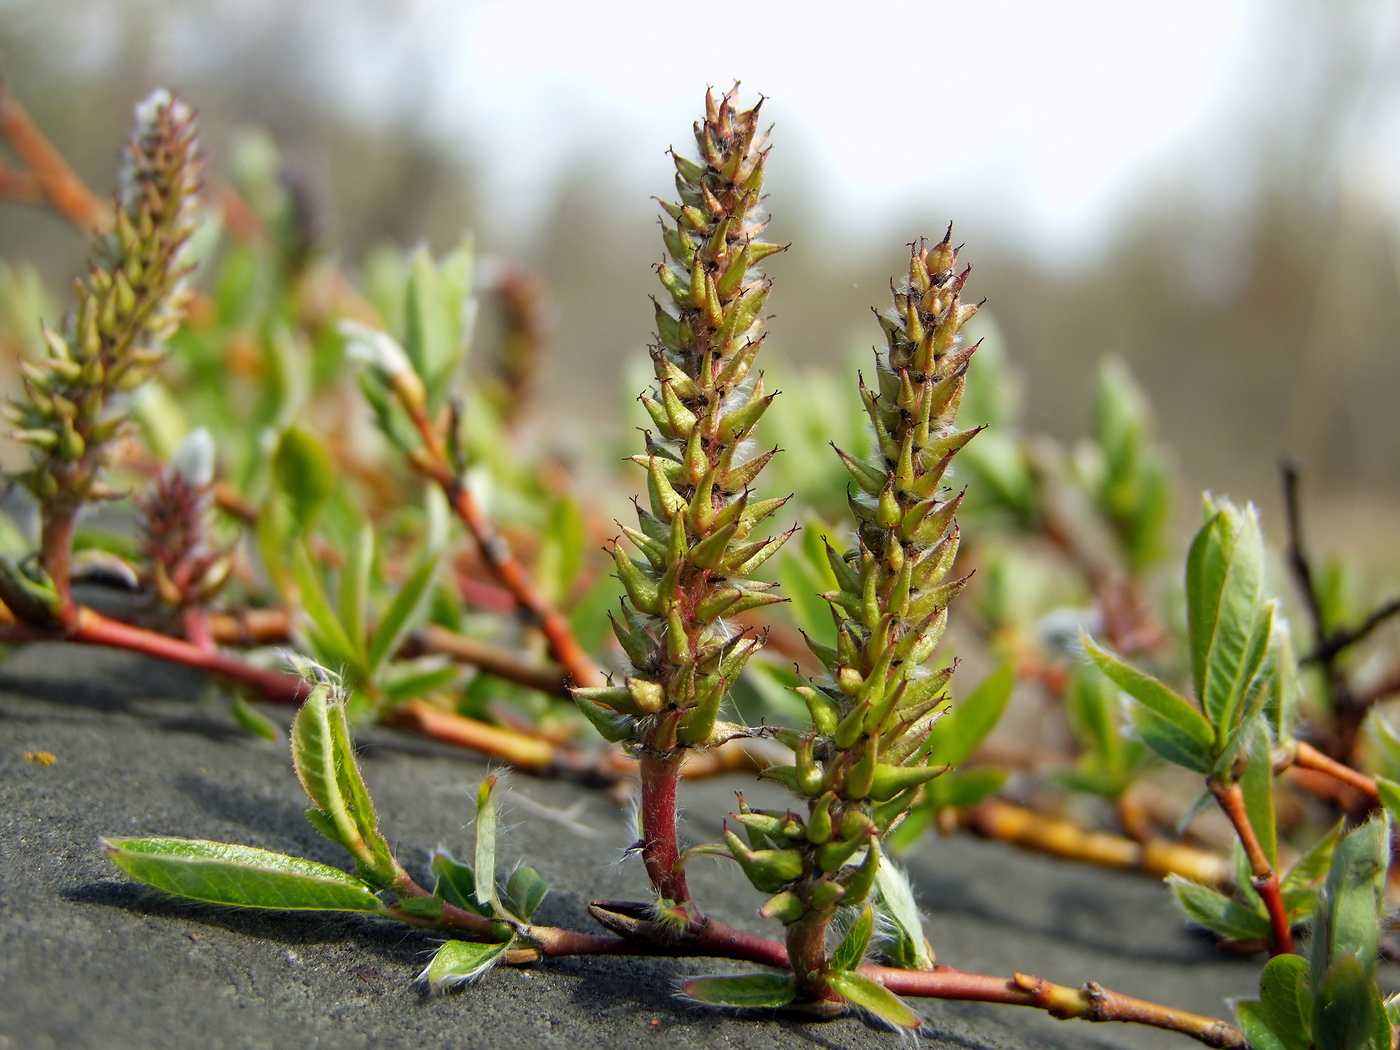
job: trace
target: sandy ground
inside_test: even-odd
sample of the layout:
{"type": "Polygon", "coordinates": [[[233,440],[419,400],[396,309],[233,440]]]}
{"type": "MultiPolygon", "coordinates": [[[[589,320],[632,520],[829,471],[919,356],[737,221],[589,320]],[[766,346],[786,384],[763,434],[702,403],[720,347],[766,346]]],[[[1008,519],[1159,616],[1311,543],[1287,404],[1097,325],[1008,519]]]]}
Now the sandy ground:
{"type": "MultiPolygon", "coordinates": [[[[741,964],[705,961],[572,959],[524,969],[498,969],[462,992],[430,999],[411,983],[436,944],[431,936],[401,926],[335,915],[235,911],[183,902],[133,884],[108,864],[97,843],[100,835],[164,834],[240,842],[349,866],[303,819],[304,802],[284,748],[246,736],[200,678],[121,654],[49,645],[20,649],[0,667],[0,1050],[277,1047],[552,1048],[895,1048],[901,1038],[854,1018],[821,1025],[741,1019],[699,1010],[674,998],[679,977],[693,973],[741,971],[741,964]],[[44,750],[58,758],[50,767],[25,759],[23,752],[44,750]]],[[[1260,961],[1224,956],[1187,930],[1160,883],[1137,875],[1093,870],[970,839],[927,839],[907,858],[940,962],[993,974],[1034,973],[1068,985],[1091,979],[1116,990],[1225,1018],[1227,998],[1254,993],[1260,961]]],[[[641,899],[646,894],[639,862],[619,863],[629,838],[622,812],[602,795],[570,784],[515,776],[507,859],[528,859],[553,886],[538,921],[590,930],[585,904],[594,897],[641,899]]],[[[438,843],[468,854],[471,795],[486,766],[404,734],[372,729],[362,736],[363,766],[388,836],[412,871],[438,843]]],[[[923,1044],[938,1049],[1197,1046],[1180,1036],[1127,1026],[1061,1022],[1019,1007],[922,1002],[923,1044]]],[[[735,924],[762,931],[757,896],[732,868],[707,861],[691,883],[708,910],[735,924]]],[[[713,840],[738,788],[753,801],[774,791],[743,776],[686,787],[683,800],[693,839],[713,840]]]]}

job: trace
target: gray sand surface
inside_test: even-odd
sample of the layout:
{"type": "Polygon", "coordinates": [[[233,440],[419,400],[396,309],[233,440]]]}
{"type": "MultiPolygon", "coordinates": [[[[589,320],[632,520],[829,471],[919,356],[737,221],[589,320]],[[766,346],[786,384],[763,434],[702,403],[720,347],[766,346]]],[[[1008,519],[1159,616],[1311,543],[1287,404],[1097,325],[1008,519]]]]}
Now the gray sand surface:
{"type": "MultiPolygon", "coordinates": [[[[0,666],[0,1050],[301,1047],[526,1048],[841,1048],[897,1048],[901,1038],[854,1018],[821,1025],[735,1018],[697,1009],[673,997],[679,976],[744,970],[742,964],[696,960],[568,959],[522,969],[499,968],[462,992],[429,999],[411,982],[432,952],[432,935],[359,917],[219,909],[173,899],[128,881],[102,857],[99,835],[163,834],[245,843],[348,867],[345,856],[311,830],[285,748],[246,736],[199,677],[123,654],[43,644],[18,651],[0,666]],[[44,750],[58,757],[52,767],[25,760],[22,752],[44,750]]],[[[1213,1016],[1229,1017],[1225,999],[1254,993],[1260,960],[1226,957],[1187,930],[1160,883],[1137,875],[1092,870],[964,837],[931,837],[907,858],[940,962],[1001,976],[1018,970],[1073,985],[1087,981],[1213,1016]]],[[[623,813],[602,794],[567,783],[512,776],[506,860],[531,862],[552,886],[537,921],[595,931],[584,905],[592,898],[645,899],[640,862],[618,863],[629,838],[623,813]]],[[[363,767],[386,833],[411,871],[421,874],[428,851],[440,844],[469,855],[471,798],[486,765],[404,733],[374,729],[361,735],[363,767]]],[[[1184,1047],[1199,1045],[1179,1036],[1130,1026],[1059,1022],[1025,1008],[919,1001],[923,1044],[933,1048],[1184,1047]]],[[[701,862],[691,884],[708,910],[735,925],[776,936],[780,929],[755,917],[759,898],[729,864],[701,862]]],[[[683,802],[693,840],[714,840],[739,788],[753,801],[781,795],[750,776],[684,787],[683,802]]]]}

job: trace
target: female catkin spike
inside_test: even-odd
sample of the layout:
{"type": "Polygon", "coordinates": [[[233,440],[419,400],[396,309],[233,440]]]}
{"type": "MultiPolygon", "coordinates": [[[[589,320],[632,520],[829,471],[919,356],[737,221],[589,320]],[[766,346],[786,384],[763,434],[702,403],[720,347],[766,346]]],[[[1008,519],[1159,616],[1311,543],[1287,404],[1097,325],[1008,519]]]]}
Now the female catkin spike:
{"type": "Polygon", "coordinates": [[[61,620],[72,612],[68,575],[72,530],[81,504],[110,494],[99,478],[113,442],[126,425],[127,414],[113,398],[144,383],[164,359],[163,341],[178,327],[191,294],[185,282],[192,265],[183,250],[195,226],[201,168],[192,109],[165,91],[156,91],[136,108],[136,125],[123,162],[113,231],[96,240],[87,275],[76,282],[77,306],[61,333],[46,329],[47,355],[41,362],[23,364],[24,390],[4,410],[17,429],[14,436],[35,448],[35,459],[24,480],[41,504],[42,537],[40,562],[52,585],[49,613],[61,620]]]}
{"type": "Polygon", "coordinates": [[[941,712],[951,668],[931,674],[922,667],[943,635],[948,605],[966,579],[948,579],[959,543],[954,515],[962,495],[951,495],[942,484],[953,457],[978,431],[957,429],[954,423],[974,346],[959,347],[959,329],[978,307],[960,302],[968,271],[956,272],[950,229],[941,243],[912,245],[909,278],[894,294],[893,309],[878,315],[888,346],[877,355],[875,390],[861,380],[860,393],[877,438],[877,454],[867,463],[837,449],[860,495],[850,501],[857,521],[857,548],[842,554],[828,545],[827,555],[841,589],[827,594],[838,632],[835,648],[809,643],[829,676],[799,689],[814,721],[812,731],[780,733],[796,752],[796,763],[768,771],[804,799],[806,814],[741,809],[735,819],[747,829],[748,843],[726,829],[730,849],[757,889],[773,894],[762,912],[786,923],[789,954],[802,997],[836,1007],[838,997],[827,982],[826,930],[839,907],[861,905],[870,892],[880,864],[880,838],[908,811],[923,784],[942,771],[927,764],[922,745],[941,712]]]}
{"type": "Polygon", "coordinates": [[[758,107],[738,111],[735,89],[722,96],[707,93],[705,119],[694,126],[699,158],[695,162],[673,153],[679,202],[664,205],[663,238],[668,258],[657,268],[665,294],[655,305],[657,342],[650,348],[658,385],[641,398],[656,429],[645,433],[646,453],[632,458],[647,471],[648,503],[637,506],[638,528],[623,528],[642,558],[633,560],[619,545],[612,550],[627,597],[613,628],[632,665],[623,685],[574,691],[580,706],[609,739],[631,743],[641,756],[644,861],[659,899],[680,904],[689,902],[675,832],[675,788],[685,749],[711,747],[743,731],[718,719],[722,700],[763,638],[734,630],[724,619],[782,599],[750,577],[790,536],[757,537],[754,529],[786,501],[752,499],[752,483],[776,450],[755,453],[749,438],[773,397],[752,367],[763,340],[760,331],[770,283],[758,264],[782,248],[762,240],[761,190],[767,153],[758,107]]]}

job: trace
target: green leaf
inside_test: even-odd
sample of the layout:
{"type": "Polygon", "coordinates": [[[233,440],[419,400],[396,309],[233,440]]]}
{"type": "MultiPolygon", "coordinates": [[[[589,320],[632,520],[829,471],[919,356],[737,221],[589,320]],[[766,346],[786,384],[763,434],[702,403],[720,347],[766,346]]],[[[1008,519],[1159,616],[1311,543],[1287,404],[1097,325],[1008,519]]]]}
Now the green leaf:
{"type": "Polygon", "coordinates": [[[1253,672],[1246,673],[1262,595],[1264,553],[1262,540],[1253,506],[1247,507],[1243,515],[1232,504],[1224,503],[1196,535],[1188,555],[1187,572],[1188,625],[1191,646],[1194,687],[1208,718],[1218,727],[1229,722],[1230,709],[1253,672]]]}
{"type": "Polygon", "coordinates": [[[488,917],[495,916],[491,909],[482,907],[476,900],[475,879],[471,868],[458,862],[445,852],[439,851],[433,854],[430,863],[430,869],[435,879],[434,894],[459,908],[488,917]]]}
{"type": "Polygon", "coordinates": [[[1400,819],[1400,785],[1390,780],[1379,777],[1376,778],[1378,795],[1383,806],[1392,819],[1400,819]]]}
{"type": "Polygon", "coordinates": [[[1327,872],[1335,845],[1341,834],[1345,824],[1345,820],[1339,820],[1328,833],[1311,846],[1304,854],[1297,859],[1281,882],[1281,891],[1286,892],[1311,886],[1327,872]]]}
{"type": "Polygon", "coordinates": [[[1236,1003],[1235,1008],[1239,1027],[1245,1036],[1251,1050],[1294,1050],[1291,1046],[1285,1044],[1268,1026],[1264,1019],[1261,1002],[1250,1000],[1236,1003]]]}
{"type": "Polygon", "coordinates": [[[1269,694],[1267,699],[1266,712],[1273,730],[1274,739],[1282,746],[1293,740],[1298,719],[1298,706],[1301,689],[1299,681],[1297,661],[1288,624],[1282,617],[1276,617],[1270,657],[1269,694]]]}
{"type": "Polygon", "coordinates": [[[1137,736],[1152,750],[1165,759],[1192,771],[1205,775],[1209,774],[1213,765],[1209,751],[1205,750],[1198,740],[1149,708],[1138,705],[1130,709],[1130,718],[1137,736]]]}
{"type": "Polygon", "coordinates": [[[1311,1042],[1311,1027],[1312,999],[1307,962],[1301,956],[1284,953],[1269,960],[1262,973],[1260,988],[1260,1002],[1264,1019],[1285,1050],[1307,1050],[1311,1042]]]}
{"type": "Polygon", "coordinates": [[[1393,781],[1400,777],[1400,737],[1378,710],[1373,709],[1368,721],[1371,738],[1378,746],[1378,755],[1380,759],[1383,775],[1393,781]]]}
{"type": "Polygon", "coordinates": [[[291,565],[303,612],[309,620],[308,635],[317,652],[319,662],[335,668],[361,670],[365,664],[361,646],[352,641],[330,603],[322,586],[319,574],[304,546],[298,543],[292,555],[291,565]]]}
{"type": "Polygon", "coordinates": [[[830,612],[830,607],[822,594],[837,588],[828,582],[829,568],[823,573],[825,558],[822,566],[813,565],[799,548],[789,547],[778,560],[777,578],[783,593],[789,600],[789,610],[799,629],[819,644],[834,645],[836,633],[830,612]]]}
{"type": "Polygon", "coordinates": [[[1107,677],[1142,705],[1135,711],[1135,722],[1145,742],[1165,758],[1201,773],[1209,772],[1216,738],[1211,725],[1199,710],[1158,680],[1139,671],[1100,647],[1087,636],[1082,636],[1083,644],[1092,660],[1107,677]]]}
{"type": "Polygon", "coordinates": [[[377,886],[389,886],[400,871],[377,827],[377,817],[354,756],[343,704],[329,699],[330,689],[323,683],[314,689],[299,711],[292,728],[292,753],[297,774],[310,799],[328,820],[316,826],[324,832],[327,824],[334,826],[338,842],[356,858],[361,875],[377,886]]]}
{"type": "Polygon", "coordinates": [[[984,678],[965,698],[954,704],[952,710],[934,725],[925,748],[930,765],[958,766],[971,754],[996,725],[1006,707],[1014,684],[1014,667],[1007,661],[984,678]]]}
{"type": "Polygon", "coordinates": [[[920,1027],[922,1022],[905,1003],[879,983],[859,973],[847,972],[827,975],[829,986],[845,999],[893,1025],[908,1028],[920,1027]]]}
{"type": "Polygon", "coordinates": [[[370,579],[375,561],[376,540],[373,526],[367,519],[360,527],[353,545],[348,553],[345,566],[342,572],[339,593],[339,622],[357,650],[363,646],[366,635],[366,612],[370,579]]]}
{"type": "Polygon", "coordinates": [[[534,568],[534,577],[537,585],[549,603],[557,607],[566,606],[582,567],[586,542],[583,515],[575,499],[566,496],[554,501],[540,541],[540,546],[534,568]]]}
{"type": "Polygon", "coordinates": [[[494,908],[498,902],[495,881],[498,816],[494,793],[498,780],[497,776],[487,776],[479,786],[476,809],[474,865],[476,881],[475,898],[480,905],[494,908]]]}
{"type": "Polygon", "coordinates": [[[283,730],[272,720],[249,704],[241,695],[234,693],[231,703],[231,710],[238,724],[246,731],[261,738],[272,741],[280,741],[284,735],[283,730]]]}
{"type": "Polygon", "coordinates": [[[1323,893],[1325,919],[1314,936],[1326,950],[1325,958],[1315,953],[1313,960],[1314,977],[1322,967],[1333,965],[1345,957],[1356,957],[1367,980],[1373,971],[1379,942],[1379,926],[1385,911],[1385,880],[1390,854],[1390,821],[1385,813],[1349,833],[1335,848],[1323,893]]]}
{"type": "Polygon", "coordinates": [[[929,783],[926,788],[927,796],[934,800],[936,808],[941,809],[947,807],[962,808],[974,805],[990,797],[1002,788],[1009,778],[1009,771],[1000,767],[984,766],[963,772],[945,773],[929,783]]]}
{"type": "Polygon", "coordinates": [[[429,964],[418,976],[417,980],[426,984],[432,994],[438,994],[480,978],[503,958],[510,942],[484,943],[452,939],[440,947],[429,964]]]}
{"type": "Polygon", "coordinates": [[[428,657],[423,659],[394,664],[381,676],[380,689],[383,696],[387,701],[394,702],[452,689],[461,681],[463,668],[437,657],[428,657]]]}
{"type": "Polygon", "coordinates": [[[1368,1045],[1377,1032],[1375,1012],[1377,1003],[1376,987],[1355,955],[1344,955],[1329,967],[1319,984],[1312,1020],[1312,1038],[1317,1050],[1360,1050],[1368,1045]]]}
{"type": "Polygon", "coordinates": [[[1235,900],[1210,887],[1173,876],[1167,879],[1175,897],[1189,918],[1219,935],[1237,941],[1267,940],[1271,932],[1270,920],[1264,912],[1247,908],[1235,900]]]}
{"type": "Polygon", "coordinates": [[[529,922],[537,908],[549,891],[548,885],[532,867],[520,867],[512,874],[507,882],[506,891],[506,902],[508,910],[519,919],[529,922]]]}
{"type": "Polygon", "coordinates": [[[402,897],[396,901],[394,907],[398,911],[412,916],[436,920],[442,916],[444,910],[445,900],[435,895],[423,897],[402,897]]]}
{"type": "Polygon", "coordinates": [[[1064,692],[1065,709],[1073,733],[1082,751],[1087,751],[1105,758],[1121,748],[1123,743],[1116,716],[1119,705],[1119,692],[1093,664],[1077,664],[1071,668],[1064,692]]]}
{"type": "Polygon", "coordinates": [[[1274,797],[1273,752],[1269,735],[1261,723],[1256,727],[1243,774],[1240,782],[1249,822],[1272,868],[1276,870],[1278,865],[1278,852],[1274,797]]]}
{"type": "Polygon", "coordinates": [[[311,529],[335,486],[336,480],[330,458],[320,441],[310,430],[294,422],[281,436],[273,460],[273,471],[278,489],[288,496],[294,520],[299,530],[305,532],[311,529]]]}
{"type": "Polygon", "coordinates": [[[170,893],[212,903],[269,909],[376,912],[384,909],[372,888],[363,881],[327,865],[244,846],[175,838],[127,838],[103,840],[111,861],[135,879],[170,893]]]}
{"type": "Polygon", "coordinates": [[[398,649],[409,633],[421,625],[431,605],[432,588],[442,557],[438,555],[426,559],[404,583],[384,617],[376,629],[368,653],[369,676],[375,677],[398,649]]]}
{"type": "Polygon", "coordinates": [[[933,963],[924,933],[922,919],[917,907],[909,878],[887,857],[882,856],[876,878],[881,911],[898,929],[902,952],[909,958],[896,960],[896,964],[913,969],[931,969],[933,963]]]}
{"type": "MultiPolygon", "coordinates": [[[[413,253],[406,300],[404,349],[426,388],[433,393],[456,361],[461,303],[444,284],[426,248],[420,248],[413,253]]],[[[434,399],[434,404],[440,403],[440,395],[434,399]]]]}
{"type": "Polygon", "coordinates": [[[866,906],[859,915],[831,955],[829,969],[840,972],[854,970],[863,960],[874,929],[874,912],[870,906],[866,906]]]}
{"type": "Polygon", "coordinates": [[[682,982],[683,994],[699,1002],[709,1005],[748,1009],[775,1009],[788,1005],[796,998],[796,984],[792,977],[768,973],[757,973],[737,976],[701,977],[682,982]]]}

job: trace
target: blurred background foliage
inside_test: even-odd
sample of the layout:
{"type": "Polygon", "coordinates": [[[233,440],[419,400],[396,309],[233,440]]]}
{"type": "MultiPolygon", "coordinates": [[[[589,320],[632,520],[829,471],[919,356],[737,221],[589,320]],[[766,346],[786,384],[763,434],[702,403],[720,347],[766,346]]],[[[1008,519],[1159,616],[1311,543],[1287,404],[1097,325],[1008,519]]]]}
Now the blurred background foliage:
{"type": "MultiPolygon", "coordinates": [[[[906,264],[904,244],[918,234],[940,235],[951,216],[975,271],[969,290],[990,302],[968,331],[983,339],[961,419],[993,424],[961,457],[967,559],[980,573],[946,651],[972,660],[969,687],[1003,657],[1067,705],[1063,717],[1027,688],[1011,699],[1021,750],[988,757],[1034,768],[1040,746],[1080,756],[1058,779],[1076,791],[1118,801],[1143,764],[1142,749],[1121,739],[1117,694],[1082,667],[1066,679],[1070,644],[1082,626],[1107,635],[1121,652],[1156,652],[1166,670],[1181,604],[1178,567],[1205,488],[1260,502],[1271,542],[1284,542],[1276,463],[1289,451],[1306,469],[1308,536],[1317,555],[1345,553],[1354,566],[1324,565],[1323,594],[1336,624],[1358,621],[1400,569],[1400,425],[1400,180],[1378,176],[1374,153],[1400,98],[1395,4],[1258,3],[1250,98],[1205,153],[1165,160],[1119,204],[1109,233],[1086,247],[1017,235],[989,202],[938,194],[857,229],[838,221],[818,174],[832,145],[787,132],[781,96],[764,109],[779,125],[770,178],[771,238],[794,249],[776,258],[766,370],[782,396],[764,420],[762,441],[784,448],[764,477],[768,492],[795,492],[794,516],[809,528],[770,568],[792,600],[774,618],[820,638],[832,625],[817,592],[833,588],[819,537],[846,519],[846,476],[827,442],[863,455],[869,442],[853,379],[879,335],[868,311],[906,264]]],[[[642,349],[651,337],[659,244],[654,213],[622,171],[624,139],[590,139],[550,175],[539,215],[511,218],[483,174],[497,141],[466,135],[443,112],[452,72],[422,60],[422,37],[446,6],[369,0],[283,4],[210,0],[0,0],[0,75],[82,177],[105,196],[134,101],[167,83],[198,107],[214,193],[230,187],[279,240],[272,254],[245,243],[226,248],[203,278],[216,312],[181,334],[167,376],[189,422],[220,419],[225,458],[246,425],[284,435],[276,451],[249,443],[227,473],[246,497],[266,491],[268,470],[296,460],[301,425],[324,434],[340,466],[375,460],[384,447],[344,448],[372,430],[366,406],[333,386],[346,372],[336,318],[362,315],[403,337],[405,289],[423,243],[448,275],[465,230],[473,234],[480,312],[465,440],[491,512],[571,619],[583,645],[608,663],[604,611],[618,593],[600,549],[640,478],[619,468],[647,420],[634,395],[652,382],[642,349]],[[544,357],[518,377],[533,393],[519,419],[493,384],[509,384],[510,339],[542,343],[544,357]],[[280,283],[309,260],[306,298],[280,283]],[[338,264],[356,286],[336,285],[338,264]]],[[[0,341],[0,378],[10,387],[36,313],[55,319],[66,303],[33,304],[63,289],[85,253],[84,238],[56,213],[9,204],[0,207],[0,341]]],[[[788,668],[805,653],[793,630],[780,630],[735,697],[747,718],[801,722],[788,668]]],[[[942,115],[912,117],[910,135],[945,135],[952,150],[978,75],[1015,77],[1014,68],[969,73],[942,115]]],[[[353,544],[360,521],[339,494],[317,503],[315,527],[340,550],[353,544]]],[[[434,507],[378,522],[384,552],[402,561],[434,507]]],[[[404,478],[367,469],[353,478],[376,511],[407,498],[404,478]]],[[[481,715],[503,685],[479,675],[457,707],[481,715]]],[[[434,622],[495,638],[442,600],[434,622]]],[[[650,144],[652,191],[666,199],[669,164],[650,144]]],[[[517,698],[536,722],[557,709],[525,690],[517,698]]],[[[163,436],[144,418],[153,451],[168,456],[180,435],[163,436]]],[[[735,70],[755,92],[766,87],[758,64],[735,70]]],[[[24,462],[7,446],[5,467],[24,462]]]]}
{"type": "MultiPolygon", "coordinates": [[[[1251,98],[1202,156],[1165,161],[1120,209],[1109,238],[1089,251],[1059,252],[1015,238],[980,209],[942,198],[857,233],[833,228],[808,166],[820,165],[826,148],[783,128],[783,98],[770,104],[783,148],[773,164],[774,237],[798,248],[775,263],[773,352],[793,369],[841,366],[872,341],[867,311],[901,263],[900,243],[955,219],[1012,361],[1024,378],[1026,425],[1065,439],[1083,432],[1099,358],[1120,355],[1146,390],[1187,490],[1207,487],[1258,500],[1276,522],[1275,462],[1284,449],[1302,457],[1309,475],[1318,544],[1362,544],[1369,556],[1395,559],[1379,538],[1400,519],[1400,429],[1393,422],[1400,375],[1400,208],[1368,166],[1368,142],[1400,89],[1396,42],[1375,40],[1386,4],[1278,3],[1259,5],[1251,98]]],[[[0,5],[0,73],[90,185],[106,187],[132,102],[156,83],[170,83],[198,106],[216,170],[228,178],[237,140],[260,128],[278,145],[313,224],[344,259],[359,260],[372,244],[425,242],[440,256],[472,229],[483,254],[519,260],[543,278],[553,300],[554,359],[541,378],[537,423],[583,392],[591,403],[621,404],[620,374],[647,341],[657,248],[653,216],[612,174],[616,143],[599,140],[552,179],[553,201],[527,232],[509,229],[475,177],[488,141],[449,136],[441,106],[449,71],[421,61],[419,40],[441,7],[384,3],[231,4],[213,0],[5,0],[0,5]],[[365,106],[366,82],[381,93],[365,106]]],[[[82,239],[58,218],[38,209],[6,208],[0,218],[0,257],[33,260],[51,288],[60,286],[82,255],[82,239]]],[[[1015,77],[1015,69],[971,71],[964,98],[975,94],[977,76],[1015,77]]],[[[603,439],[622,412],[589,414],[603,439]]],[[[734,71],[762,91],[762,66],[734,71]]],[[[656,192],[665,194],[665,164],[656,163],[656,192]]]]}

